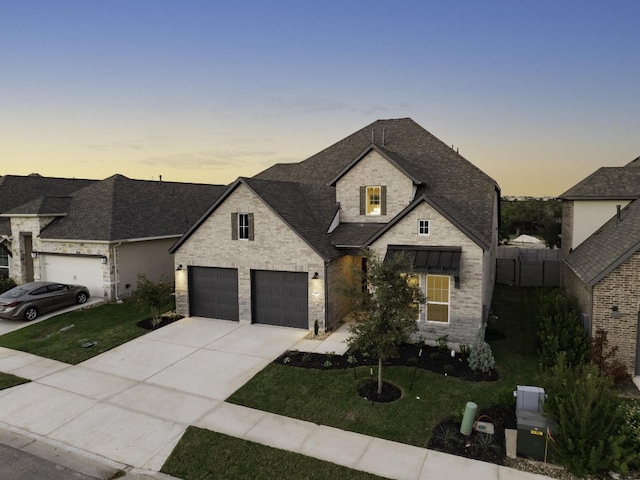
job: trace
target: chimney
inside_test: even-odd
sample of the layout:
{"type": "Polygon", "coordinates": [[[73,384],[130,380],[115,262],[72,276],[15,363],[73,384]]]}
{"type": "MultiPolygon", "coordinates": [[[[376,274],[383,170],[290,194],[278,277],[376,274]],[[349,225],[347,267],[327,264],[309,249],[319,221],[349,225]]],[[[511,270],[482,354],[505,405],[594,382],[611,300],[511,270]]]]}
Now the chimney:
{"type": "Polygon", "coordinates": [[[386,128],[383,128],[382,133],[382,145],[385,146],[386,142],[386,128]]]}

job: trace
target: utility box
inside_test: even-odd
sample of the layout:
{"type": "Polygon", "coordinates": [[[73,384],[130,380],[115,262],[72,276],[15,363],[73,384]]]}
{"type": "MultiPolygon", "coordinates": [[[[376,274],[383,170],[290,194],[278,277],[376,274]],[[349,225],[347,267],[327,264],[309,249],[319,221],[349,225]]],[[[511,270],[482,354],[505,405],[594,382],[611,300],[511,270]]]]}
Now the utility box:
{"type": "Polygon", "coordinates": [[[552,435],[555,430],[555,423],[550,419],[538,412],[534,412],[525,410],[519,410],[517,420],[517,455],[541,461],[549,461],[553,456],[553,442],[548,433],[552,435]]]}
{"type": "Polygon", "coordinates": [[[543,388],[531,386],[522,386],[518,385],[516,393],[517,400],[516,407],[516,413],[521,410],[537,412],[542,412],[545,398],[545,392],[543,388]]]}

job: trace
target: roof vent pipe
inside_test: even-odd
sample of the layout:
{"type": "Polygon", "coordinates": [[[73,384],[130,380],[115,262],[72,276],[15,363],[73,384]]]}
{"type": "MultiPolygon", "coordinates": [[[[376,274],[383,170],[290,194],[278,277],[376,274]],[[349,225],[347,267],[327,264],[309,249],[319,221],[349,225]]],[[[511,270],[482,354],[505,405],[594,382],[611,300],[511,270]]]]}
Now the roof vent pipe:
{"type": "Polygon", "coordinates": [[[371,143],[374,144],[375,144],[375,129],[372,129],[372,136],[371,143]]]}
{"type": "Polygon", "coordinates": [[[621,205],[617,204],[619,205],[616,205],[617,212],[616,216],[617,220],[617,224],[619,224],[621,220],[621,205]]]}
{"type": "Polygon", "coordinates": [[[386,142],[386,128],[383,128],[382,133],[382,145],[385,146],[386,142]]]}

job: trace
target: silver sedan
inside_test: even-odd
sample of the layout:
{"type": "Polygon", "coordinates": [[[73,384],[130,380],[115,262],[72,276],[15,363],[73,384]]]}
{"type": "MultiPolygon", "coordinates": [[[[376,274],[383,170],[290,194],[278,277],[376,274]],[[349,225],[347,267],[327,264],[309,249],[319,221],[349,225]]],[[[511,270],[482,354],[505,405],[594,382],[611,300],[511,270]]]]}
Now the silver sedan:
{"type": "Polygon", "coordinates": [[[90,296],[89,291],[85,286],[72,285],[50,282],[31,282],[16,287],[0,294],[0,318],[17,319],[22,319],[29,321],[35,320],[41,313],[65,307],[70,305],[86,303],[90,296]]]}

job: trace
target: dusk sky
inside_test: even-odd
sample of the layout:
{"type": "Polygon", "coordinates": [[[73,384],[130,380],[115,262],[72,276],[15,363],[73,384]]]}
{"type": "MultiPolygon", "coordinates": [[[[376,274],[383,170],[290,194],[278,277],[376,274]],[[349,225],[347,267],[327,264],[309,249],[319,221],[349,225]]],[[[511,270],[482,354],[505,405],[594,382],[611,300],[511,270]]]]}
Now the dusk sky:
{"type": "Polygon", "coordinates": [[[0,173],[101,179],[119,173],[134,178],[227,184],[239,176],[251,176],[275,163],[303,160],[377,119],[410,117],[495,179],[505,195],[558,195],[601,166],[622,166],[640,155],[640,1],[582,1],[544,0],[342,1],[48,0],[0,0],[0,173]]]}

